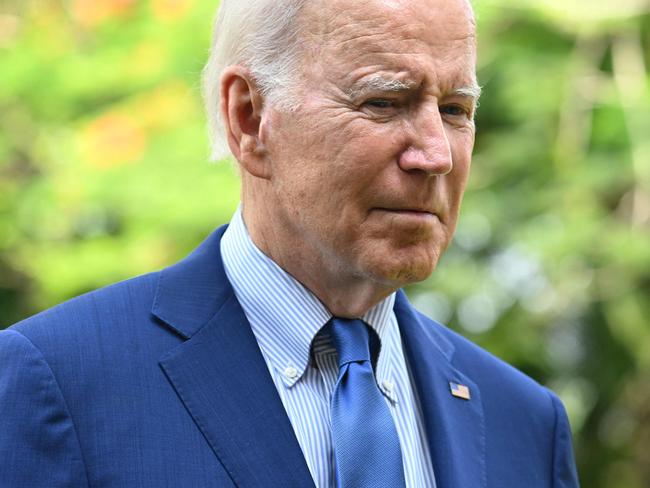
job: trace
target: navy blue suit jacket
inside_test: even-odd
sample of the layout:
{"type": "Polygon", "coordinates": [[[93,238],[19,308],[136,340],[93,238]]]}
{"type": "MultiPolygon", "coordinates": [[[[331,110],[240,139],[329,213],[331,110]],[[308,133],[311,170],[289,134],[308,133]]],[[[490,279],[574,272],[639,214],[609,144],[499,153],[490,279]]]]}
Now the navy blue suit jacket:
{"type": "MultiPolygon", "coordinates": [[[[186,259],[160,272],[143,276],[81,296],[0,332],[0,488],[50,487],[313,487],[308,468],[254,336],[224,272],[219,247],[223,226],[186,259]]],[[[395,306],[407,357],[422,405],[438,488],[568,488],[577,486],[569,425],[562,405],[553,393],[458,335],[415,311],[400,291],[395,306]],[[472,399],[464,400],[450,395],[450,381],[469,386],[472,399]]]]}

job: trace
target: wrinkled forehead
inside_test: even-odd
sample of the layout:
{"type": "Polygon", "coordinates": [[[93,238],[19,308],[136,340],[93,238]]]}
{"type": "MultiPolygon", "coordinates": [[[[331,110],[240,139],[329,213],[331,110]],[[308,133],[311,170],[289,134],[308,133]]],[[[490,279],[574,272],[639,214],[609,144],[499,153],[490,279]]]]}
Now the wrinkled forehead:
{"type": "Polygon", "coordinates": [[[403,68],[415,68],[422,67],[426,70],[439,72],[443,66],[447,73],[457,72],[456,77],[465,78],[465,82],[473,82],[475,66],[475,24],[473,11],[468,0],[366,0],[362,2],[347,0],[315,0],[306,4],[300,19],[302,34],[307,55],[306,63],[320,65],[323,59],[329,59],[330,65],[320,67],[329,72],[352,70],[364,65],[403,68]]]}
{"type": "Polygon", "coordinates": [[[394,39],[404,38],[420,39],[432,41],[454,38],[467,38],[475,36],[475,24],[473,11],[469,0],[366,0],[362,2],[354,0],[314,0],[305,3],[299,22],[304,33],[323,42],[343,42],[374,37],[379,41],[383,38],[394,39]]]}

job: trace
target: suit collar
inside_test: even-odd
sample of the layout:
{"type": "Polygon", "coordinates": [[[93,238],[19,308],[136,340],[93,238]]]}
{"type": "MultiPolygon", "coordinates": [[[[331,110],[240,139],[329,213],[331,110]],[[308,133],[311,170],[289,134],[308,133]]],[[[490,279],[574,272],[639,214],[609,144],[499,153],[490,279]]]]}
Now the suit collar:
{"type": "MultiPolygon", "coordinates": [[[[265,486],[301,487],[314,485],[293,430],[251,329],[226,277],[221,258],[219,242],[226,226],[216,230],[186,259],[161,272],[152,313],[187,341],[167,353],[159,363],[187,410],[236,485],[244,487],[265,486]]],[[[405,347],[405,352],[422,406],[437,484],[441,488],[460,486],[486,487],[485,451],[485,429],[479,388],[471,379],[453,366],[454,347],[437,324],[425,323],[413,310],[401,290],[396,297],[395,310],[405,347]],[[449,391],[449,381],[468,386],[473,397],[466,401],[452,396],[449,391]]]]}
{"type": "MultiPolygon", "coordinates": [[[[265,254],[254,244],[247,231],[240,208],[235,213],[220,243],[221,256],[227,277],[250,323],[265,358],[281,377],[286,387],[292,387],[301,380],[309,365],[312,352],[326,354],[335,350],[323,328],[332,317],[331,313],[313,293],[265,254]],[[284,372],[289,368],[296,369],[298,373],[287,377],[284,372]]],[[[391,380],[390,350],[395,347],[394,342],[399,336],[393,318],[395,294],[391,294],[367,312],[360,318],[378,333],[381,345],[377,366],[378,385],[383,385],[383,380],[391,380]]],[[[394,393],[381,387],[384,394],[395,401],[394,393]]]]}
{"type": "Polygon", "coordinates": [[[403,337],[406,333],[406,338],[411,339],[414,334],[423,334],[426,339],[423,346],[432,349],[428,351],[431,357],[435,357],[438,354],[442,356],[447,363],[451,363],[455,350],[453,343],[442,333],[442,326],[436,323],[436,327],[431,326],[423,323],[417,312],[410,303],[404,291],[399,289],[396,296],[394,311],[398,319],[403,337]]]}
{"type": "Polygon", "coordinates": [[[178,334],[186,340],[166,354],[160,361],[160,365],[189,414],[236,485],[242,487],[262,487],[267,486],[300,487],[313,486],[313,482],[298,442],[251,329],[226,277],[221,259],[219,241],[226,227],[222,227],[209,236],[203,244],[186,259],[161,272],[155,301],[152,312],[178,334]]]}
{"type": "Polygon", "coordinates": [[[467,375],[453,366],[455,347],[443,334],[442,326],[420,318],[408,302],[404,293],[400,291],[397,297],[395,308],[405,348],[405,353],[422,407],[437,485],[441,488],[452,487],[486,487],[485,430],[482,405],[479,388],[467,375]],[[467,386],[471,394],[471,400],[461,399],[451,395],[451,382],[467,386]]]}
{"type": "Polygon", "coordinates": [[[225,276],[219,250],[219,242],[227,227],[223,225],[210,234],[199,247],[183,260],[163,270],[160,274],[153,306],[152,313],[185,339],[189,338],[208,322],[232,294],[232,290],[225,276]]]}

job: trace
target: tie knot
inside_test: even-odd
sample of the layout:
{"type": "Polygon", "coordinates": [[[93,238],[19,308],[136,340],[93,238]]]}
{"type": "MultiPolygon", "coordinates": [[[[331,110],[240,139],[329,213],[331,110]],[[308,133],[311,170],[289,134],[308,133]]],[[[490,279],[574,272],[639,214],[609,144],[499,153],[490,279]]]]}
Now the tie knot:
{"type": "Polygon", "coordinates": [[[346,364],[351,362],[370,361],[370,351],[369,344],[370,338],[368,326],[362,321],[358,319],[348,319],[333,317],[331,327],[331,332],[334,345],[338,353],[338,358],[339,368],[346,364]]]}

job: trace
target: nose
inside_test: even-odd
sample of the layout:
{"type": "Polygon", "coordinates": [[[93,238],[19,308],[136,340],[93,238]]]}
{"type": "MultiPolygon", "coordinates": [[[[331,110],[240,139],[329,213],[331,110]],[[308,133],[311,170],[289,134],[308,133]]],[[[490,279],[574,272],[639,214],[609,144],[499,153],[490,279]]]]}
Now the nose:
{"type": "Polygon", "coordinates": [[[443,121],[436,102],[419,111],[419,113],[414,115],[409,124],[409,139],[407,147],[401,154],[399,158],[399,165],[402,170],[410,172],[418,171],[433,175],[444,175],[450,173],[453,168],[453,163],[450,144],[443,121]]]}

